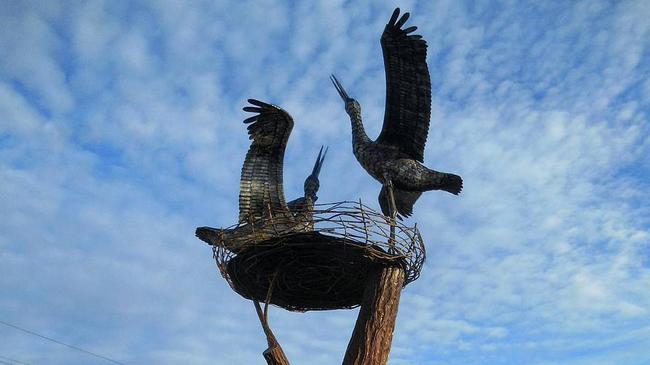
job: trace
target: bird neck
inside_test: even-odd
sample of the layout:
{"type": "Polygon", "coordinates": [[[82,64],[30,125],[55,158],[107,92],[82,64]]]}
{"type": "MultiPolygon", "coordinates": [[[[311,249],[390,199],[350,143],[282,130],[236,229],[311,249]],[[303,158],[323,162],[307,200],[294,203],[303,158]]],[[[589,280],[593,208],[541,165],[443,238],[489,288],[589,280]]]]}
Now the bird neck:
{"type": "Polygon", "coordinates": [[[361,116],[360,111],[354,110],[349,113],[352,129],[352,141],[355,145],[359,143],[366,143],[371,142],[365,131],[362,120],[361,116]]]}

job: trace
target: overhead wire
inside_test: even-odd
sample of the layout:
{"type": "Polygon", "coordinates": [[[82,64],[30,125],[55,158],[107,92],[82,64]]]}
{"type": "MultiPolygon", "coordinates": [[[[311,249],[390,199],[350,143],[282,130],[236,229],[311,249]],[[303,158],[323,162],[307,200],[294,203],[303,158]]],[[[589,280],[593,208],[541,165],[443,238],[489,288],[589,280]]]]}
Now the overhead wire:
{"type": "MultiPolygon", "coordinates": [[[[17,360],[4,356],[0,355],[0,359],[2,359],[11,362],[9,363],[13,365],[14,363],[18,364],[27,365],[31,365],[31,364],[17,360]]],[[[3,360],[0,360],[1,361],[3,360]]]]}
{"type": "Polygon", "coordinates": [[[110,362],[121,365],[126,365],[126,364],[110,358],[79,347],[62,342],[57,340],[50,337],[45,336],[10,323],[0,320],[0,324],[1,324],[29,334],[58,344],[87,354],[110,362]]]}

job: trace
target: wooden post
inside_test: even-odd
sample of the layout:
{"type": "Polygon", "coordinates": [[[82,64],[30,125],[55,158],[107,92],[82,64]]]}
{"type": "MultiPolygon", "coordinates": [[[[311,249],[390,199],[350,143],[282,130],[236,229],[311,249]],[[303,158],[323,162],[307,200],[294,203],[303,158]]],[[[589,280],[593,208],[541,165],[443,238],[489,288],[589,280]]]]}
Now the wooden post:
{"type": "Polygon", "coordinates": [[[268,365],[289,365],[289,363],[281,348],[279,347],[269,347],[265,352],[264,350],[263,355],[268,365]]]}
{"type": "Polygon", "coordinates": [[[265,305],[264,311],[263,312],[258,301],[253,300],[254,305],[267,339],[268,347],[262,354],[268,365],[289,365],[289,362],[280,345],[270,328],[268,321],[268,301],[265,305]]]}
{"type": "Polygon", "coordinates": [[[400,296],[405,277],[405,271],[400,266],[378,267],[370,277],[364,292],[364,296],[353,332],[342,365],[386,365],[389,356],[400,296]]]}
{"type": "Polygon", "coordinates": [[[268,348],[262,353],[268,365],[290,365],[289,362],[280,345],[273,333],[268,322],[268,309],[277,276],[277,271],[270,281],[264,308],[263,311],[258,301],[253,300],[256,312],[260,320],[262,327],[267,339],[268,348]]]}

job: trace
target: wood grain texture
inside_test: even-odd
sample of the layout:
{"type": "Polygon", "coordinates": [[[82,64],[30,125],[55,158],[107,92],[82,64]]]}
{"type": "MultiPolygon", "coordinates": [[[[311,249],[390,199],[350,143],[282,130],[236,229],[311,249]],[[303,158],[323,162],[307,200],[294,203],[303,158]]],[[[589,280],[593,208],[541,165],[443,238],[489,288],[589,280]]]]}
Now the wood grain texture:
{"type": "Polygon", "coordinates": [[[281,348],[282,347],[276,346],[278,347],[270,347],[262,353],[268,365],[289,365],[289,362],[281,348]]]}
{"type": "MultiPolygon", "coordinates": [[[[258,301],[253,301],[257,315],[260,321],[268,343],[268,347],[262,354],[268,365],[289,365],[289,362],[280,345],[270,327],[268,321],[268,297],[263,311],[258,301]]],[[[268,294],[271,295],[271,289],[268,294]]]]}
{"type": "Polygon", "coordinates": [[[364,293],[364,297],[354,329],[342,365],[382,365],[386,364],[389,356],[402,287],[404,282],[405,274],[402,268],[393,266],[378,267],[368,284],[364,293]]]}

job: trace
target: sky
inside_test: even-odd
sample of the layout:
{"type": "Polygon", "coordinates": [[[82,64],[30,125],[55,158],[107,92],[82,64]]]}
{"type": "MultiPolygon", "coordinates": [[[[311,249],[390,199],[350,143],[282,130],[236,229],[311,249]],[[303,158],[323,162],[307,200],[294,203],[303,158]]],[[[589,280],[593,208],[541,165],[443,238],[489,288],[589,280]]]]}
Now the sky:
{"type": "MultiPolygon", "coordinates": [[[[327,77],[334,72],[351,96],[360,102],[367,132],[375,139],[383,121],[385,82],[379,37],[395,6],[413,14],[409,21],[428,42],[428,63],[432,81],[432,117],[425,157],[427,167],[462,175],[465,189],[458,197],[440,191],[423,194],[407,224],[418,223],[429,254],[420,279],[404,288],[389,365],[491,364],[642,365],[650,364],[650,125],[650,2],[646,1],[312,1],[0,1],[0,7],[0,320],[128,364],[262,364],[266,343],[252,304],[235,294],[217,272],[210,247],[194,237],[195,226],[223,227],[236,223],[239,174],[249,142],[243,123],[246,99],[255,98],[282,106],[296,121],[285,155],[285,191],[288,201],[299,196],[321,145],[330,147],[321,175],[320,203],[359,199],[376,208],[380,185],[367,175],[352,155],[350,125],[343,103],[327,77]]],[[[358,310],[294,313],[272,307],[269,321],[292,364],[340,364],[358,310]]],[[[105,364],[109,362],[0,324],[0,357],[5,363],[54,364],[105,364]]]]}

